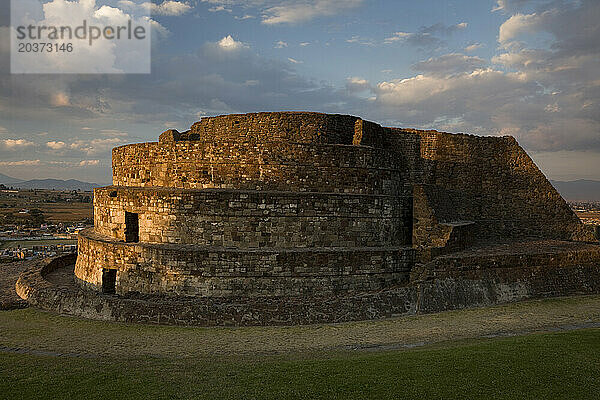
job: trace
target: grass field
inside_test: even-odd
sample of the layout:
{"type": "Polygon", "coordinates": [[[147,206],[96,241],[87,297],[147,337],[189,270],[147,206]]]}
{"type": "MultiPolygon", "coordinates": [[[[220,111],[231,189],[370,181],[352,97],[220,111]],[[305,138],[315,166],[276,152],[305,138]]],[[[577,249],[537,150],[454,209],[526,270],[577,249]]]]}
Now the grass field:
{"type": "Polygon", "coordinates": [[[228,359],[146,357],[142,358],[91,358],[21,354],[0,354],[0,396],[7,399],[45,398],[60,399],[103,399],[108,398],[131,399],[243,399],[247,398],[284,399],[322,398],[335,399],[460,399],[597,399],[600,395],[600,330],[583,330],[569,332],[487,340],[470,343],[445,344],[441,347],[370,354],[322,354],[308,358],[261,358],[236,360],[228,359]]]}
{"type": "Polygon", "coordinates": [[[92,193],[83,193],[73,194],[68,191],[34,190],[20,190],[17,194],[0,192],[0,220],[3,215],[12,214],[19,216],[18,211],[24,208],[33,210],[38,209],[43,212],[46,222],[54,223],[63,222],[63,223],[76,222],[93,218],[93,204],[90,202],[81,202],[82,197],[91,197],[92,193]]]}
{"type": "Polygon", "coordinates": [[[190,328],[102,322],[62,316],[29,309],[0,312],[0,399],[68,398],[175,399],[179,398],[234,399],[254,398],[283,399],[291,398],[376,399],[598,399],[600,393],[600,329],[584,329],[547,333],[554,329],[561,330],[600,324],[600,295],[531,301],[480,309],[473,309],[377,321],[290,327],[190,328]]]}
{"type": "Polygon", "coordinates": [[[93,205],[90,203],[71,203],[69,204],[42,204],[41,209],[47,217],[47,221],[56,223],[59,222],[77,222],[86,219],[93,219],[93,205]]]}

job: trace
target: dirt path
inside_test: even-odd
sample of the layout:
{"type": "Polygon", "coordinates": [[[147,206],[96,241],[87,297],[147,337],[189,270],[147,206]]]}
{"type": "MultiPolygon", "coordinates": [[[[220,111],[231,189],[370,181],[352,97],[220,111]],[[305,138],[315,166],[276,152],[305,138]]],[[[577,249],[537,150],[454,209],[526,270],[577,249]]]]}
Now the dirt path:
{"type": "Polygon", "coordinates": [[[445,341],[502,336],[550,331],[600,327],[600,296],[576,297],[531,301],[479,309],[473,309],[376,321],[289,327],[201,328],[155,326],[93,321],[55,315],[31,309],[0,312],[0,351],[17,351],[84,356],[157,357],[253,357],[257,355],[297,355],[328,351],[366,351],[408,348],[445,341]]]}

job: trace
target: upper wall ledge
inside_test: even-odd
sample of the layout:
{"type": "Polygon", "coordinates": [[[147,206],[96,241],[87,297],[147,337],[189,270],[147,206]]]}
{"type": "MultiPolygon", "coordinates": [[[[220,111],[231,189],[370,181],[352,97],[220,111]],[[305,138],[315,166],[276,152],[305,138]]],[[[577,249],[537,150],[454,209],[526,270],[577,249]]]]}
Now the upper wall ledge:
{"type": "MultiPolygon", "coordinates": [[[[159,136],[159,143],[169,143],[185,141],[216,141],[221,140],[236,141],[242,139],[258,139],[262,141],[277,141],[304,142],[328,144],[363,145],[379,147],[384,147],[386,143],[385,136],[399,134],[440,135],[453,135],[471,137],[483,137],[475,135],[461,133],[457,134],[441,132],[434,130],[423,130],[408,128],[387,128],[373,122],[363,120],[356,116],[336,114],[328,114],[312,112],[262,112],[256,113],[223,115],[214,117],[206,117],[193,124],[189,130],[182,133],[172,128],[164,132],[159,136]]],[[[517,141],[509,136],[503,136],[502,140],[517,141]]],[[[496,136],[487,136],[491,138],[501,139],[496,136]]]]}

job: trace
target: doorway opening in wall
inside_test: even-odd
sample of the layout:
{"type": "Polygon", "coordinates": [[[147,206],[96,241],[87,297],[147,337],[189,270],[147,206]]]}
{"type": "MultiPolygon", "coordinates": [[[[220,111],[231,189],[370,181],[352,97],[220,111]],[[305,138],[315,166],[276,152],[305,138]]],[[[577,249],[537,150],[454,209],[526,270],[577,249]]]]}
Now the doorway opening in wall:
{"type": "Polygon", "coordinates": [[[135,213],[125,212],[125,242],[134,243],[139,241],[139,214],[135,213]]]}
{"type": "Polygon", "coordinates": [[[103,269],[102,274],[102,293],[109,294],[116,294],[116,277],[117,269],[103,269]]]}

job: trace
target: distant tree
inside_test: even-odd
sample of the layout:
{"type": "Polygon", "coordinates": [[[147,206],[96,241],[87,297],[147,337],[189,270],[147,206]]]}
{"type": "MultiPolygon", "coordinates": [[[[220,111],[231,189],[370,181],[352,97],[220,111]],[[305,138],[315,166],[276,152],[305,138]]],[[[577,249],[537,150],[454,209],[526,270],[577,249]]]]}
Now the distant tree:
{"type": "Polygon", "coordinates": [[[32,209],[29,214],[29,217],[27,223],[28,225],[37,227],[45,222],[45,217],[42,211],[38,209],[32,209]]]}
{"type": "Polygon", "coordinates": [[[11,224],[15,224],[17,219],[15,215],[14,214],[9,212],[3,215],[2,216],[2,224],[8,225],[11,224]]]}

